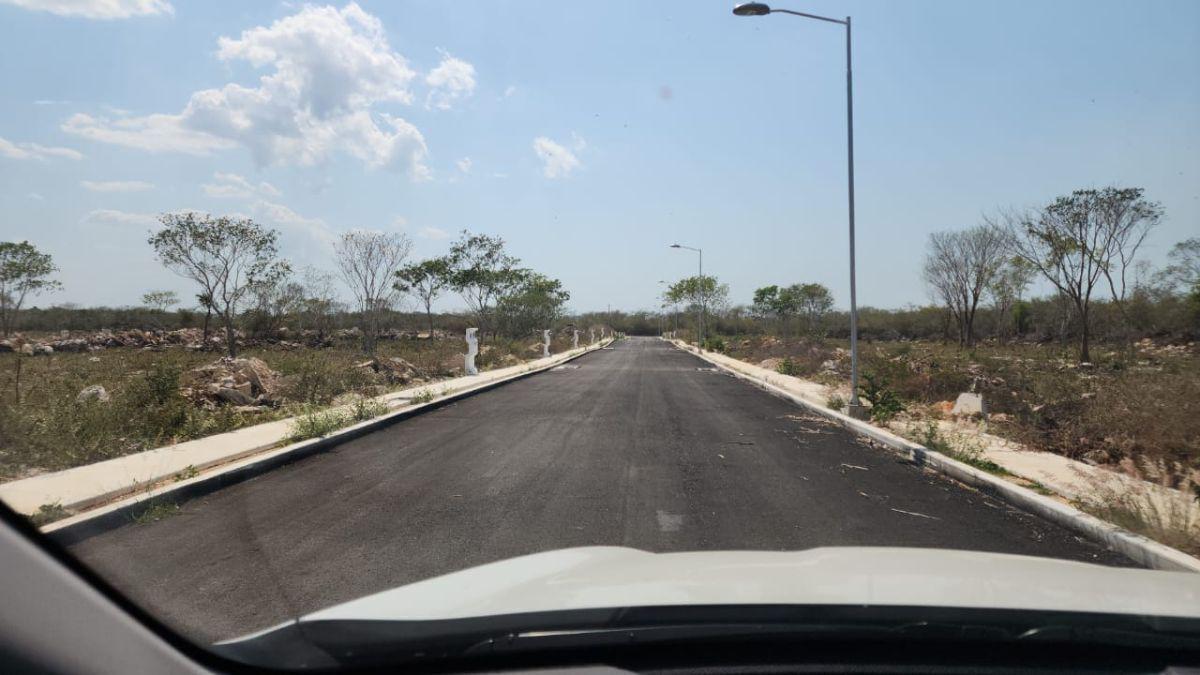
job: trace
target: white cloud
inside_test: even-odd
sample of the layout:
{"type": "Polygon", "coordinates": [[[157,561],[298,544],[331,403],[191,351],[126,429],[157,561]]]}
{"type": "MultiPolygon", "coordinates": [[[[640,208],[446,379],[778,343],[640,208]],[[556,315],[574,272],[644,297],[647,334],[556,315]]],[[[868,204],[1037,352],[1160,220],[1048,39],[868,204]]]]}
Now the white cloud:
{"type": "Polygon", "coordinates": [[[398,229],[403,229],[407,226],[408,222],[407,218],[401,216],[397,216],[393,219],[392,224],[393,228],[398,229]]]}
{"type": "Polygon", "coordinates": [[[464,157],[456,162],[456,165],[460,171],[464,174],[469,173],[471,169],[473,164],[472,160],[468,157],[464,157]]]}
{"type": "Polygon", "coordinates": [[[153,213],[128,212],[110,209],[96,209],[85,215],[81,220],[81,224],[120,225],[138,225],[142,226],[158,224],[158,215],[153,213]]]}
{"type": "Polygon", "coordinates": [[[214,150],[236,148],[236,143],[231,140],[186,127],[181,116],[157,114],[140,117],[117,118],[95,117],[81,112],[69,117],[62,126],[62,130],[90,140],[129,147],[152,152],[176,152],[200,156],[210,155],[214,150]]]}
{"type": "Polygon", "coordinates": [[[143,181],[93,181],[85,180],[80,183],[85,189],[95,192],[135,192],[149,190],[154,188],[154,184],[143,181]]]}
{"type": "Polygon", "coordinates": [[[234,198],[249,199],[257,196],[266,197],[278,197],[282,195],[281,191],[270,183],[264,181],[255,186],[239,174],[216,172],[214,176],[215,183],[202,185],[204,193],[208,196],[219,198],[234,198]]]}
{"type": "Polygon", "coordinates": [[[45,160],[53,157],[77,160],[83,159],[83,155],[75,150],[62,147],[49,147],[34,143],[14,143],[0,137],[0,156],[11,159],[24,160],[28,159],[45,160]]]}
{"type": "MultiPolygon", "coordinates": [[[[533,150],[543,162],[543,175],[549,179],[565,178],[574,170],[583,165],[572,151],[560,144],[546,137],[537,137],[533,143],[533,150]]],[[[577,149],[582,149],[583,140],[577,136],[573,136],[576,140],[574,144],[577,149]]]]}
{"type": "Polygon", "coordinates": [[[332,244],[336,236],[330,227],[321,219],[305,217],[283,204],[260,199],[252,204],[251,209],[256,216],[268,222],[282,227],[286,229],[297,229],[318,241],[327,244],[332,244]]]}
{"type": "Polygon", "coordinates": [[[442,50],[442,62],[426,75],[425,82],[431,89],[426,100],[426,107],[444,110],[450,109],[455,101],[466,98],[473,94],[476,85],[474,65],[453,56],[442,50]]]}
{"type": "Polygon", "coordinates": [[[516,85],[510,85],[505,88],[503,93],[502,98],[508,98],[512,96],[516,93],[517,89],[516,85]]]}
{"type": "Polygon", "coordinates": [[[220,37],[216,57],[227,62],[245,61],[255,68],[270,69],[252,88],[236,83],[194,92],[181,113],[105,119],[77,113],[62,129],[93,140],[152,151],[179,152],[201,155],[237,146],[247,147],[259,165],[317,165],[341,151],[371,166],[406,170],[415,180],[428,178],[426,142],[418,129],[405,120],[372,109],[378,102],[412,103],[410,84],[416,75],[401,55],[390,49],[381,22],[353,3],[342,8],[306,6],[294,15],[242,32],[238,38],[220,37]]]}
{"type": "Polygon", "coordinates": [[[0,0],[0,2],[13,5],[29,10],[44,11],[61,16],[108,20],[145,16],[168,15],[173,14],[173,6],[165,0],[0,0]]]}
{"type": "Polygon", "coordinates": [[[424,227],[418,232],[418,236],[423,238],[435,240],[443,240],[449,238],[449,233],[444,230],[434,227],[424,227]]]}

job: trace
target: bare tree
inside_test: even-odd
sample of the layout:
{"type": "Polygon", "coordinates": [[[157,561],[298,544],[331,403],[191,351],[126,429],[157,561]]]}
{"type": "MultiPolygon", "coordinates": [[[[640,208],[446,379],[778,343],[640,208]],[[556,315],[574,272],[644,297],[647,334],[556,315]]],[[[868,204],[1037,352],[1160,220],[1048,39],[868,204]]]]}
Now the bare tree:
{"type": "Polygon", "coordinates": [[[1032,281],[1034,271],[1022,258],[1012,257],[995,274],[987,289],[992,301],[996,316],[996,334],[1002,338],[1008,337],[1008,327],[1013,321],[1010,315],[1014,306],[1023,299],[1025,291],[1032,281]]]}
{"type": "Polygon", "coordinates": [[[394,275],[406,259],[411,249],[411,240],[404,234],[362,230],[345,232],[335,246],[335,258],[343,279],[352,292],[363,318],[363,352],[368,355],[374,354],[381,316],[394,302],[398,293],[394,286],[394,275]]]}
{"type": "Polygon", "coordinates": [[[922,275],[933,294],[943,302],[956,320],[960,347],[974,345],[974,324],[980,300],[1002,265],[1005,257],[1005,238],[1002,231],[989,225],[980,225],[961,231],[931,233],[922,275]]]}
{"type": "Polygon", "coordinates": [[[1077,190],[1036,211],[1025,213],[1006,212],[1001,215],[1012,252],[1028,263],[1070,300],[1080,322],[1080,361],[1090,361],[1090,305],[1093,293],[1098,285],[1106,283],[1114,301],[1125,315],[1126,277],[1146,236],[1160,222],[1163,212],[1160,204],[1144,200],[1143,189],[1107,187],[1099,190],[1077,190]]]}
{"type": "Polygon", "coordinates": [[[299,329],[315,331],[317,343],[324,342],[333,327],[333,317],[338,308],[338,304],[334,290],[334,278],[331,273],[309,266],[302,271],[303,298],[301,304],[299,329]]]}
{"type": "Polygon", "coordinates": [[[160,262],[169,269],[196,282],[202,289],[201,300],[216,313],[224,325],[227,351],[231,358],[237,354],[235,323],[239,305],[257,285],[272,282],[286,275],[290,269],[288,264],[278,258],[277,233],[248,220],[189,213],[163,214],[160,218],[163,228],[149,235],[148,243],[153,247],[160,262]]]}

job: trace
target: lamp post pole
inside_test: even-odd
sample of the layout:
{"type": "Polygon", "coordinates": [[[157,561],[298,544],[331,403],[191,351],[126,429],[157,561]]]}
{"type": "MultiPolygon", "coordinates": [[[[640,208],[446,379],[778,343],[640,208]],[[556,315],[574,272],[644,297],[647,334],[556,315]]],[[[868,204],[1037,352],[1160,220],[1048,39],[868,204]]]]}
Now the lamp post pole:
{"type": "Polygon", "coordinates": [[[699,349],[703,350],[704,340],[704,318],[706,295],[704,288],[703,265],[703,260],[702,249],[678,244],[672,244],[671,248],[691,250],[697,252],[699,257],[699,264],[698,289],[700,297],[697,313],[698,317],[697,326],[697,336],[698,340],[697,345],[699,349]]]}
{"type": "Polygon", "coordinates": [[[850,416],[861,417],[866,413],[858,397],[859,368],[858,363],[858,329],[856,295],[854,156],[851,17],[842,20],[783,9],[773,9],[763,3],[752,3],[736,5],[732,13],[739,16],[762,16],[774,13],[781,13],[843,25],[846,37],[846,86],[847,120],[848,198],[849,259],[850,281],[851,394],[848,409],[850,416]]]}

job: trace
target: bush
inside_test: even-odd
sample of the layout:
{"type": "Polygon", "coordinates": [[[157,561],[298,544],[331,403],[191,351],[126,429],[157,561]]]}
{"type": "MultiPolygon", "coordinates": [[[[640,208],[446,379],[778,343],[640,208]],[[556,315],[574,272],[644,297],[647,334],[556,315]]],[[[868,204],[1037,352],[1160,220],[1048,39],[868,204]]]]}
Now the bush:
{"type": "Polygon", "coordinates": [[[802,373],[800,368],[796,361],[789,356],[786,357],[777,365],[776,370],[781,374],[791,376],[800,376],[802,373]]]}
{"type": "Polygon", "coordinates": [[[722,338],[718,337],[706,337],[704,341],[704,349],[710,351],[721,353],[727,352],[728,346],[722,338]]]}
{"type": "Polygon", "coordinates": [[[826,402],[827,407],[831,408],[831,409],[840,411],[846,408],[847,402],[839,395],[834,394],[829,397],[826,402]]]}
{"type": "Polygon", "coordinates": [[[870,411],[872,421],[887,422],[906,409],[897,392],[885,386],[882,380],[877,374],[867,372],[863,374],[864,385],[860,385],[860,396],[871,404],[870,411]]]}

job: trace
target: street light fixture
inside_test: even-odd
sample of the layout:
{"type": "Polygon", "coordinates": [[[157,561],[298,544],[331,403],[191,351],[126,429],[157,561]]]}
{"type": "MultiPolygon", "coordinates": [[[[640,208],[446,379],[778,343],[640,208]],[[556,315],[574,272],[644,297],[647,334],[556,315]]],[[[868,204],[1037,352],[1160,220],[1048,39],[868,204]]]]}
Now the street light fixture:
{"type": "Polygon", "coordinates": [[[762,16],[774,13],[789,14],[845,26],[846,44],[847,138],[848,166],[848,202],[849,240],[851,347],[852,370],[851,377],[851,396],[848,408],[850,415],[856,417],[864,417],[865,409],[858,398],[858,341],[856,295],[855,250],[855,207],[854,184],[853,119],[851,40],[851,20],[849,16],[842,20],[783,9],[772,9],[767,4],[750,2],[736,5],[732,12],[738,16],[762,16]]]}
{"type": "Polygon", "coordinates": [[[700,301],[697,313],[698,314],[697,333],[698,340],[697,345],[700,350],[703,351],[704,339],[704,321],[705,297],[703,284],[702,249],[696,248],[675,243],[670,246],[672,248],[689,250],[697,252],[699,256],[699,276],[698,283],[700,283],[700,301]]]}

